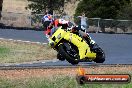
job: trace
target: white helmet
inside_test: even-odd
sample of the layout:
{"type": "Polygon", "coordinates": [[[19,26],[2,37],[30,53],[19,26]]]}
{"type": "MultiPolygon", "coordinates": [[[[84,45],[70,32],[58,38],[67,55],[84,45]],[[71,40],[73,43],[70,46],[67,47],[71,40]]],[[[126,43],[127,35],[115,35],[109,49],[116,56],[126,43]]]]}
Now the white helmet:
{"type": "Polygon", "coordinates": [[[64,24],[68,24],[68,21],[67,21],[63,19],[59,19],[59,23],[64,24]]]}

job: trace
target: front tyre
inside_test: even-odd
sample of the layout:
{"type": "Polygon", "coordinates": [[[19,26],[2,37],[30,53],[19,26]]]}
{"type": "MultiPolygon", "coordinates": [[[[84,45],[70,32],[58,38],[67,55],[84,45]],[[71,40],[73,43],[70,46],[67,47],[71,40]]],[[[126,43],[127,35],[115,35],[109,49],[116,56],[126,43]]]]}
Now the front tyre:
{"type": "Polygon", "coordinates": [[[79,63],[78,59],[78,55],[76,50],[70,47],[71,46],[70,43],[66,43],[59,45],[59,48],[58,49],[61,55],[66,58],[67,61],[73,65],[75,65],[79,63]]]}
{"type": "Polygon", "coordinates": [[[61,60],[59,61],[64,61],[65,59],[59,52],[57,55],[57,59],[61,60]]]}

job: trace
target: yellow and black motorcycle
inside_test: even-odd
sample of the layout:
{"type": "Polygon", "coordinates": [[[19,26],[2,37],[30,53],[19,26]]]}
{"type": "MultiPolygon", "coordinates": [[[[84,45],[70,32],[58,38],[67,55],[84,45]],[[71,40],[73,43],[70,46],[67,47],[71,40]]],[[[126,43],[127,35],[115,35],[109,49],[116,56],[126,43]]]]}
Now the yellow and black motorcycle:
{"type": "Polygon", "coordinates": [[[68,62],[74,65],[79,63],[80,62],[91,62],[93,61],[97,63],[103,63],[105,60],[105,55],[102,49],[96,44],[93,44],[95,45],[91,47],[87,41],[83,38],[77,34],[63,29],[60,27],[56,29],[56,30],[49,39],[49,44],[52,48],[58,52],[57,57],[58,59],[62,61],[66,59],[68,62]]]}

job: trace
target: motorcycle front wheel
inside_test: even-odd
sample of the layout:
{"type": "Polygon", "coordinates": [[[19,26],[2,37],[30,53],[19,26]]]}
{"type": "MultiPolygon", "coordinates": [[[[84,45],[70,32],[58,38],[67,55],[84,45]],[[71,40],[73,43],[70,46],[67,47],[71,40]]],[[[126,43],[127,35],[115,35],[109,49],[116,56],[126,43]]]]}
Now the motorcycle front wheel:
{"type": "Polygon", "coordinates": [[[75,65],[79,63],[79,56],[76,49],[75,50],[75,46],[74,48],[73,45],[69,43],[66,43],[59,45],[59,49],[58,47],[59,53],[61,53],[62,56],[65,57],[66,60],[73,65],[75,65]]]}

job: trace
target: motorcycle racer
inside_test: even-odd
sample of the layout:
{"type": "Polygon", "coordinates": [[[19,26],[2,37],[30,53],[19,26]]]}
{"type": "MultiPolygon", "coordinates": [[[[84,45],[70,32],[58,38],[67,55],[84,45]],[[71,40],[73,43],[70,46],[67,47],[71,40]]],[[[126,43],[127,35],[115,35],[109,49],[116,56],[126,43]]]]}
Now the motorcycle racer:
{"type": "Polygon", "coordinates": [[[71,32],[76,33],[74,34],[80,35],[83,39],[87,41],[87,43],[91,46],[89,47],[93,47],[95,43],[95,41],[91,38],[89,34],[84,31],[85,30],[81,28],[83,27],[77,26],[75,26],[71,28],[71,32]]]}
{"type": "Polygon", "coordinates": [[[54,19],[49,25],[47,28],[46,35],[48,37],[50,37],[55,31],[58,27],[62,26],[62,29],[67,29],[68,25],[68,22],[70,22],[63,19],[54,19]]]}
{"type": "MultiPolygon", "coordinates": [[[[74,64],[78,64],[81,61],[95,61],[97,63],[103,63],[105,61],[105,57],[104,53],[100,47],[97,47],[93,49],[91,49],[91,45],[93,44],[93,46],[95,42],[93,42],[90,36],[86,33],[81,31],[78,26],[75,26],[71,28],[69,28],[65,30],[65,28],[63,29],[61,25],[61,27],[57,25],[58,28],[54,29],[56,30],[53,29],[55,25],[52,25],[53,28],[51,29],[49,38],[48,38],[49,43],[48,43],[50,47],[57,51],[58,52],[57,55],[57,59],[61,60],[62,61],[66,59],[68,62],[74,65],[74,64]],[[68,30],[69,29],[71,30],[68,30]]],[[[66,23],[68,22],[63,22],[66,23]]],[[[67,27],[69,26],[64,26],[67,27]]]]}
{"type": "Polygon", "coordinates": [[[54,19],[47,28],[46,38],[47,37],[48,39],[51,35],[52,37],[52,35],[58,27],[62,26],[62,29],[71,31],[73,33],[79,35],[85,40],[86,40],[86,41],[89,45],[92,49],[95,43],[95,41],[91,39],[91,38],[88,33],[87,33],[83,30],[85,30],[82,26],[78,26],[72,25],[70,28],[69,24],[70,22],[63,19],[54,19]]]}

